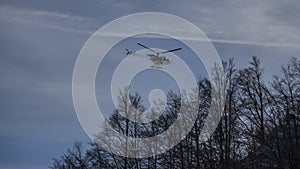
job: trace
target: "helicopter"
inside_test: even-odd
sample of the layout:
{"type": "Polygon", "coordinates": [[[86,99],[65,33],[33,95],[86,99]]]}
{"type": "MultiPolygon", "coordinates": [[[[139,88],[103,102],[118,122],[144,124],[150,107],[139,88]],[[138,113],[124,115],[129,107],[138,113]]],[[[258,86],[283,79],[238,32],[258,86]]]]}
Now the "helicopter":
{"type": "MultiPolygon", "coordinates": [[[[147,54],[147,55],[153,63],[152,68],[156,68],[161,69],[163,65],[168,65],[172,62],[165,56],[160,56],[160,54],[163,54],[180,50],[183,48],[178,48],[161,52],[158,52],[140,43],[136,43],[140,46],[152,52],[153,53],[147,54]]],[[[131,51],[127,49],[126,50],[127,52],[126,55],[136,56],[141,54],[136,54],[136,51],[131,51]]],[[[143,54],[142,56],[144,56],[143,54]]]]}

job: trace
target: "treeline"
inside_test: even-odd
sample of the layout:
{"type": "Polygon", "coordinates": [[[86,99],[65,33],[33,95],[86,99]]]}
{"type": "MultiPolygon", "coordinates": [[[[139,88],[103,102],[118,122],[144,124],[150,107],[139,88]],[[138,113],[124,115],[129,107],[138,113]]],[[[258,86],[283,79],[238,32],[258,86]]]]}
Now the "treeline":
{"type": "MultiPolygon", "coordinates": [[[[274,75],[272,82],[265,82],[263,76],[263,68],[258,57],[253,57],[248,67],[239,69],[235,67],[233,58],[224,64],[226,79],[226,98],[224,111],[217,128],[209,139],[203,143],[199,143],[199,137],[204,123],[210,108],[212,87],[210,83],[206,78],[199,81],[198,89],[195,92],[198,97],[189,98],[189,103],[183,103],[193,106],[197,105],[198,116],[193,127],[187,136],[178,144],[168,151],[162,154],[147,158],[126,158],[112,154],[93,143],[84,148],[81,143],[76,142],[73,147],[68,149],[60,158],[54,160],[51,169],[80,169],[103,168],[115,168],[119,169],[130,168],[158,168],[175,169],[173,168],[222,169],[300,169],[300,163],[300,61],[295,58],[291,58],[288,64],[282,67],[281,75],[274,75]]],[[[167,107],[163,114],[156,120],[149,123],[139,123],[131,121],[120,115],[120,112],[125,112],[125,116],[131,112],[130,106],[139,110],[145,110],[142,104],[142,99],[138,94],[130,95],[130,102],[124,97],[128,91],[125,90],[121,95],[119,101],[119,107],[108,120],[109,124],[117,131],[125,135],[140,138],[158,135],[169,128],[175,121],[182,103],[182,97],[170,91],[167,97],[167,107]]],[[[101,140],[101,137],[96,137],[95,142],[100,141],[102,145],[106,143],[109,147],[109,140],[101,140]]],[[[182,111],[192,111],[190,108],[182,111]]],[[[167,137],[163,142],[168,142],[167,137]]]]}

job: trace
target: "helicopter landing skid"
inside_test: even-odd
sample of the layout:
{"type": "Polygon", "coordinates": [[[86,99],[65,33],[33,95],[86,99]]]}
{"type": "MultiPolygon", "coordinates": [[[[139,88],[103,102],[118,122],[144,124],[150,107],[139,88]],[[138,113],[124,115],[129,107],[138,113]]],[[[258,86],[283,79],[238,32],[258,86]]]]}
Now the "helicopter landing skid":
{"type": "Polygon", "coordinates": [[[152,65],[151,68],[161,69],[165,69],[165,68],[160,66],[156,66],[152,65]]]}

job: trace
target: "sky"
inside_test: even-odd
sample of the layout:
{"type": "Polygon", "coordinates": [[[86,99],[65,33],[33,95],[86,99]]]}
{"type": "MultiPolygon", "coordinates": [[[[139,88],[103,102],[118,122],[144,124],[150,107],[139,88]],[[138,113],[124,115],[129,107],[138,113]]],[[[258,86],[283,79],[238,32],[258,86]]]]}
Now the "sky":
{"type": "Polygon", "coordinates": [[[231,0],[206,1],[202,0],[182,1],[178,0],[150,1],[126,0],[122,1],[110,0],[71,1],[59,0],[48,1],[38,0],[1,0],[0,5],[0,102],[0,168],[11,169],[23,169],[48,168],[52,163],[52,158],[61,156],[76,140],[85,143],[90,141],[82,128],[76,116],[72,101],[72,76],[75,63],[81,49],[90,36],[101,27],[113,20],[126,15],[141,12],[161,12],[173,14],[186,19],[200,28],[211,40],[221,58],[227,60],[231,57],[235,58],[237,67],[246,67],[252,55],[259,56],[265,69],[265,81],[271,80],[273,74],[280,74],[280,66],[287,63],[291,56],[300,58],[300,1],[290,0],[281,1],[277,0],[268,0],[264,1],[256,0],[247,1],[231,0]]]}

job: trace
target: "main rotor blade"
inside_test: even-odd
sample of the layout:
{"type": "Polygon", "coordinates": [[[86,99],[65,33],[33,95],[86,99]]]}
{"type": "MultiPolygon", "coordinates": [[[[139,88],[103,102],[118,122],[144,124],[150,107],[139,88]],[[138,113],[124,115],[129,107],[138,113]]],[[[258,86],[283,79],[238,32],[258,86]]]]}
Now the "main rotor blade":
{"type": "Polygon", "coordinates": [[[147,49],[156,54],[157,52],[152,49],[151,49],[144,45],[139,43],[136,43],[139,45],[147,49]]]}
{"type": "Polygon", "coordinates": [[[158,52],[161,53],[166,53],[175,51],[183,49],[181,48],[175,48],[177,49],[167,50],[169,51],[158,52]]]}

